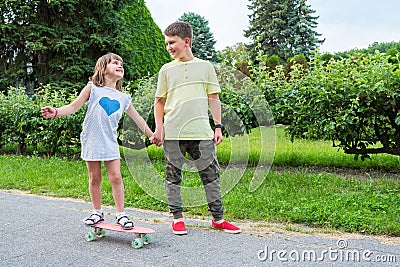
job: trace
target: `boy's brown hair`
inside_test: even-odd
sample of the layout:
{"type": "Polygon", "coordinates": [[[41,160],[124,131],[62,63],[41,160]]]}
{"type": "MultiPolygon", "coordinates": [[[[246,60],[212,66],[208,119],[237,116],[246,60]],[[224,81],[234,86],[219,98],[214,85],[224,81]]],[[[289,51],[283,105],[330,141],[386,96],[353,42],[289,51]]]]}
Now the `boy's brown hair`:
{"type": "Polygon", "coordinates": [[[164,31],[164,35],[169,36],[178,36],[183,39],[188,38],[191,40],[192,40],[193,36],[193,32],[192,28],[189,23],[181,21],[177,21],[169,25],[164,31]]]}
{"type": "MultiPolygon", "coordinates": [[[[118,55],[113,53],[109,53],[100,57],[97,61],[94,72],[94,75],[89,78],[89,80],[93,82],[96,86],[103,86],[104,82],[104,75],[106,68],[107,64],[111,62],[113,59],[123,62],[122,58],[118,55]]],[[[121,79],[117,81],[116,88],[117,90],[122,91],[122,89],[123,79],[121,79]]]]}

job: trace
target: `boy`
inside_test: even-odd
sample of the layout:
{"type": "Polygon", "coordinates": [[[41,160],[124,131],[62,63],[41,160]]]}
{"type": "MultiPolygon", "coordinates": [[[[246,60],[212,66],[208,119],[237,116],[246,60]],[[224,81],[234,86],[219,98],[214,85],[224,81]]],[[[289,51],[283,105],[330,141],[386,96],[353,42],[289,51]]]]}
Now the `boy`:
{"type": "Polygon", "coordinates": [[[192,32],[191,26],[185,22],[175,22],[168,26],[164,32],[167,51],[175,60],[164,65],[159,73],[157,90],[155,96],[154,108],[156,128],[154,135],[154,142],[159,146],[163,144],[166,161],[166,193],[169,204],[170,211],[173,215],[172,229],[174,234],[181,235],[188,234],[183,219],[183,211],[180,187],[182,179],[182,166],[185,161],[185,154],[188,153],[192,161],[196,166],[205,189],[208,208],[213,218],[212,227],[223,230],[229,233],[240,233],[241,229],[223,220],[223,211],[220,184],[220,170],[214,146],[218,145],[222,140],[221,107],[218,94],[221,90],[212,64],[194,57],[191,50],[192,32]],[[208,116],[208,106],[215,124],[215,132],[211,129],[208,116]]]}

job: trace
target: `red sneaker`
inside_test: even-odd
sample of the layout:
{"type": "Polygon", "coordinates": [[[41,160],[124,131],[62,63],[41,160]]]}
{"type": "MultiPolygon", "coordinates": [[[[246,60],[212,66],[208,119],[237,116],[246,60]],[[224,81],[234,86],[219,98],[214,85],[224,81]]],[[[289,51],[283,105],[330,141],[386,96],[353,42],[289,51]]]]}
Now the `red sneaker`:
{"type": "Polygon", "coordinates": [[[226,221],[223,221],[223,222],[219,224],[213,221],[212,222],[212,227],[218,229],[223,230],[228,233],[231,233],[236,234],[241,232],[241,229],[233,225],[226,221]]]}
{"type": "Polygon", "coordinates": [[[183,221],[179,221],[175,223],[173,221],[172,224],[172,229],[174,234],[179,235],[186,235],[187,233],[187,231],[185,225],[183,221]]]}

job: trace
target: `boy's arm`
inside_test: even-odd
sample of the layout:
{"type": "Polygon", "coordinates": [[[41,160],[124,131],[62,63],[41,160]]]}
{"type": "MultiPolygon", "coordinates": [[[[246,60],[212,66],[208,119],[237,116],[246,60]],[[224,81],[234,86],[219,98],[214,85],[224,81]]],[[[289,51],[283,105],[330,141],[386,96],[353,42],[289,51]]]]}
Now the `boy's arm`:
{"type": "Polygon", "coordinates": [[[80,108],[84,105],[85,102],[89,99],[92,86],[90,85],[92,84],[87,84],[82,90],[79,95],[74,101],[67,105],[58,108],[47,106],[41,108],[41,112],[44,118],[54,118],[60,116],[65,116],[70,115],[74,113],[80,108]]]}
{"type": "MultiPolygon", "coordinates": [[[[214,93],[212,94],[208,94],[208,98],[211,114],[213,118],[214,122],[214,124],[221,124],[221,105],[218,93],[214,93]]],[[[223,138],[222,133],[222,129],[220,128],[215,128],[214,135],[214,143],[216,147],[218,145],[222,142],[223,138]]]]}
{"type": "Polygon", "coordinates": [[[154,138],[155,144],[159,146],[163,144],[164,138],[164,132],[163,134],[164,127],[163,123],[164,115],[164,110],[166,99],[167,98],[161,97],[156,97],[155,99],[154,106],[154,110],[155,124],[156,126],[154,134],[154,138]]]}
{"type": "Polygon", "coordinates": [[[144,119],[140,115],[134,107],[132,103],[131,102],[126,112],[134,121],[141,131],[149,138],[153,137],[153,133],[149,127],[144,119]]]}

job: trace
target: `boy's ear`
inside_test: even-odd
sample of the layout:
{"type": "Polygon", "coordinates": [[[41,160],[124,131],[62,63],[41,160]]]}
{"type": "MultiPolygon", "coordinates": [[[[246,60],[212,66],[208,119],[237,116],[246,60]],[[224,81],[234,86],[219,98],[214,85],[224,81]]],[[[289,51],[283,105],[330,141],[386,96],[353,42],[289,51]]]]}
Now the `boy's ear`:
{"type": "Polygon", "coordinates": [[[190,46],[191,44],[191,39],[189,38],[185,38],[185,44],[190,46]]]}

